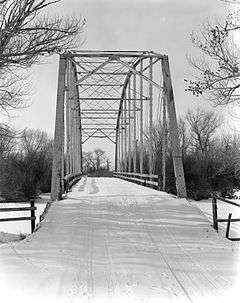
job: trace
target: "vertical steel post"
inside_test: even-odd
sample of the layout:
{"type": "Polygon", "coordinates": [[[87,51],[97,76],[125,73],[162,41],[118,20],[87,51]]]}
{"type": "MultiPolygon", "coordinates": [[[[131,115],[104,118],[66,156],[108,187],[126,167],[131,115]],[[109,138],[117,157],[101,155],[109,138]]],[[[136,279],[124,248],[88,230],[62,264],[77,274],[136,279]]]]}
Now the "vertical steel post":
{"type": "MultiPolygon", "coordinates": [[[[151,82],[149,82],[149,133],[149,173],[150,175],[153,174],[153,87],[151,82]]],[[[152,82],[153,76],[153,69],[152,58],[150,58],[149,61],[149,78],[152,82]]]]}
{"type": "Polygon", "coordinates": [[[121,131],[121,115],[119,121],[119,126],[118,135],[119,133],[118,138],[118,163],[119,171],[121,171],[121,134],[122,136],[121,131]]]}
{"type": "MultiPolygon", "coordinates": [[[[70,97],[70,84],[69,86],[69,104],[70,110],[69,116],[70,122],[70,137],[69,141],[70,145],[70,173],[72,174],[74,171],[74,167],[73,162],[74,164],[73,155],[74,151],[73,144],[73,124],[74,126],[73,117],[73,103],[71,98],[70,97]]],[[[69,73],[70,75],[70,70],[69,73]]]]}
{"type": "Polygon", "coordinates": [[[119,154],[118,159],[118,167],[120,172],[121,170],[121,123],[120,126],[118,140],[118,156],[119,154]]]}
{"type": "Polygon", "coordinates": [[[67,61],[65,56],[61,54],[59,61],[58,83],[56,111],[55,126],[54,142],[53,153],[52,177],[51,184],[51,198],[53,201],[60,200],[62,197],[63,190],[61,182],[62,159],[62,155],[64,148],[64,111],[65,89],[65,83],[66,65],[67,61]]]}
{"type": "Polygon", "coordinates": [[[162,190],[165,191],[166,189],[166,162],[167,144],[167,130],[166,113],[166,99],[164,95],[162,99],[163,103],[163,120],[162,125],[163,129],[162,146],[162,190]]]}
{"type": "Polygon", "coordinates": [[[131,82],[129,77],[128,90],[128,172],[131,172],[132,170],[132,160],[131,143],[131,99],[131,82]]]}
{"type": "Polygon", "coordinates": [[[137,148],[136,131],[136,74],[134,74],[133,77],[133,107],[132,105],[133,113],[133,171],[136,172],[137,172],[137,148]]]}
{"type": "Polygon", "coordinates": [[[79,95],[79,89],[77,85],[77,72],[76,67],[72,62],[73,77],[73,81],[75,96],[76,116],[76,141],[77,151],[76,155],[77,173],[82,172],[82,139],[81,120],[80,104],[79,95]]]}
{"type": "Polygon", "coordinates": [[[83,155],[82,150],[82,131],[81,114],[81,108],[79,94],[79,86],[77,84],[77,72],[76,65],[74,65],[74,76],[76,87],[77,100],[78,118],[78,134],[79,152],[79,172],[82,172],[83,170],[83,166],[82,168],[83,163],[82,159],[83,155]]]}
{"type": "Polygon", "coordinates": [[[69,76],[70,63],[68,59],[67,66],[67,70],[66,75],[67,81],[66,90],[66,174],[70,174],[70,104],[69,91],[70,81],[69,76]]]}
{"type": "MultiPolygon", "coordinates": [[[[76,123],[77,125],[76,116],[76,110],[75,95],[73,90],[73,92],[72,98],[73,110],[73,132],[72,130],[73,138],[73,173],[76,173],[76,123]]],[[[73,87],[71,88],[73,89],[73,87]]]]}
{"type": "Polygon", "coordinates": [[[175,177],[176,183],[177,195],[180,197],[187,197],[186,189],[184,173],[182,157],[182,153],[180,147],[179,137],[178,130],[178,126],[176,114],[172,84],[169,65],[168,57],[164,56],[162,60],[162,68],[164,87],[166,94],[167,107],[168,113],[169,125],[169,129],[171,140],[172,152],[174,168],[175,177]]]}
{"type": "Polygon", "coordinates": [[[115,147],[115,170],[117,173],[118,169],[118,141],[119,133],[117,128],[116,132],[115,147]]]}
{"type": "Polygon", "coordinates": [[[121,117],[121,171],[124,171],[124,113],[122,110],[121,117]]]}
{"type": "MultiPolygon", "coordinates": [[[[140,173],[143,174],[143,79],[140,75],[140,173]]],[[[140,65],[140,73],[143,74],[143,60],[141,60],[140,65]]]]}
{"type": "Polygon", "coordinates": [[[76,138],[77,118],[77,109],[76,107],[77,103],[76,88],[76,84],[74,80],[74,75],[73,66],[71,62],[70,67],[70,77],[69,94],[71,102],[71,110],[72,114],[71,118],[72,126],[71,132],[72,140],[72,173],[76,173],[77,171],[77,160],[76,162],[77,156],[77,142],[76,138]]]}
{"type": "Polygon", "coordinates": [[[125,164],[124,171],[127,172],[127,160],[128,162],[127,155],[127,106],[126,97],[125,95],[124,102],[124,162],[125,164]]]}

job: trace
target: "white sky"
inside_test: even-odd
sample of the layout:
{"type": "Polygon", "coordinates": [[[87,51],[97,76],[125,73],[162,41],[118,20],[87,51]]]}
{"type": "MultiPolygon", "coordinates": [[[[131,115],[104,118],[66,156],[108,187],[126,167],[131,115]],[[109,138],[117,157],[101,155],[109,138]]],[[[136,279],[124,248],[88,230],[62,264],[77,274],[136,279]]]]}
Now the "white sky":
{"type": "MultiPolygon", "coordinates": [[[[191,44],[189,35],[192,30],[197,29],[200,24],[209,17],[220,16],[226,11],[227,4],[217,0],[110,0],[64,0],[52,8],[51,14],[82,16],[86,18],[87,22],[84,35],[85,41],[81,49],[110,50],[153,50],[160,53],[164,53],[169,55],[171,71],[174,85],[176,107],[178,114],[182,114],[189,108],[195,107],[204,103],[204,106],[208,106],[208,103],[185,92],[185,87],[184,78],[190,78],[194,72],[187,62],[186,55],[190,54],[194,51],[191,44]]],[[[57,77],[57,68],[58,58],[56,56],[45,60],[44,64],[32,67],[31,72],[33,83],[32,92],[31,96],[32,106],[17,113],[18,117],[15,118],[14,123],[18,128],[30,127],[31,128],[39,128],[45,130],[52,135],[54,130],[57,77]]],[[[103,149],[112,150],[111,145],[107,142],[99,144],[103,149]]],[[[100,147],[92,144],[88,148],[100,147]]]]}

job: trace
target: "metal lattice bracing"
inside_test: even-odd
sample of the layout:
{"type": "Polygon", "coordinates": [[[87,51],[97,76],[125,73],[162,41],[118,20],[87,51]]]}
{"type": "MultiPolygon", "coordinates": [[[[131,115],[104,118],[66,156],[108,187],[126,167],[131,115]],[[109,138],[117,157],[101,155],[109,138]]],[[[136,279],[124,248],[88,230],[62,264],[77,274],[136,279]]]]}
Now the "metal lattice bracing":
{"type": "MultiPolygon", "coordinates": [[[[153,52],[143,51],[71,51],[60,56],[57,102],[52,183],[52,200],[60,199],[64,188],[64,176],[78,175],[82,173],[82,146],[89,140],[96,138],[107,138],[115,147],[115,171],[135,172],[153,174],[156,161],[153,150],[154,142],[154,131],[159,123],[163,124],[165,130],[162,135],[165,143],[167,139],[166,134],[167,123],[169,129],[175,173],[177,192],[179,196],[186,196],[186,192],[181,154],[179,143],[177,123],[172,86],[169,67],[168,57],[153,52]]],[[[163,149],[162,166],[165,171],[166,144],[163,144],[163,149]]],[[[165,185],[165,172],[163,172],[163,190],[165,185]]]]}

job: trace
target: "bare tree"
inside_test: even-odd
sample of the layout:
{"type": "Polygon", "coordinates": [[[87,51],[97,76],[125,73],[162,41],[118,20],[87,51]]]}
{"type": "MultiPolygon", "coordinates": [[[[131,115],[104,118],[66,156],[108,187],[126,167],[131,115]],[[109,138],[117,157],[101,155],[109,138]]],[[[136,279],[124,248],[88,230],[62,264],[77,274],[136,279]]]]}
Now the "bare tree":
{"type": "Polygon", "coordinates": [[[239,104],[240,98],[240,55],[238,47],[235,44],[233,38],[233,33],[240,30],[240,18],[238,13],[230,13],[224,22],[212,22],[208,21],[203,24],[199,30],[191,34],[191,38],[193,45],[199,49],[201,53],[200,58],[189,58],[189,60],[192,65],[198,72],[195,80],[188,81],[188,86],[187,91],[191,91],[196,96],[204,94],[216,105],[239,104]]]}
{"type": "Polygon", "coordinates": [[[63,52],[69,48],[77,47],[79,38],[78,34],[82,32],[85,20],[70,18],[65,19],[61,17],[50,18],[42,15],[45,9],[59,2],[61,0],[6,0],[0,2],[0,109],[7,111],[12,108],[15,109],[26,105],[22,97],[24,92],[19,84],[19,68],[29,68],[35,63],[39,61],[42,56],[63,52]]]}
{"type": "Polygon", "coordinates": [[[83,152],[83,170],[84,172],[88,172],[90,170],[95,170],[95,162],[93,157],[93,153],[91,152],[83,152]]]}
{"type": "Polygon", "coordinates": [[[180,145],[182,150],[182,154],[185,155],[190,144],[190,140],[189,135],[187,131],[187,128],[185,119],[181,118],[180,117],[178,124],[178,130],[180,142],[180,145]]]}
{"type": "Polygon", "coordinates": [[[195,112],[189,110],[186,115],[186,119],[189,124],[190,128],[190,133],[191,143],[193,147],[195,150],[199,150],[203,153],[206,153],[209,149],[211,141],[211,140],[217,129],[221,125],[222,121],[221,117],[212,111],[208,111],[198,108],[195,112]]]}
{"type": "Polygon", "coordinates": [[[96,169],[99,170],[101,165],[104,160],[105,163],[105,152],[103,150],[99,149],[95,149],[94,152],[94,156],[96,164],[96,169]]]}
{"type": "Polygon", "coordinates": [[[7,156],[14,150],[16,143],[15,136],[16,138],[16,132],[9,127],[9,126],[4,124],[0,124],[0,158],[4,158],[7,156]]]}
{"type": "Polygon", "coordinates": [[[47,149],[49,149],[49,147],[52,143],[52,141],[49,137],[46,132],[39,130],[29,129],[25,129],[22,133],[20,139],[20,150],[24,153],[26,154],[34,152],[43,152],[47,149]]]}
{"type": "Polygon", "coordinates": [[[97,148],[99,149],[95,149],[92,153],[91,151],[83,153],[83,170],[86,172],[95,171],[99,171],[102,167],[103,169],[103,165],[107,166],[109,169],[109,160],[106,156],[105,151],[102,151],[104,150],[97,148]]]}
{"type": "Polygon", "coordinates": [[[52,141],[44,131],[28,129],[24,131],[21,137],[14,139],[15,146],[13,150],[4,157],[0,158],[0,191],[3,196],[11,198],[16,197],[29,197],[37,195],[40,192],[45,192],[50,190],[51,180],[52,152],[52,141]]]}

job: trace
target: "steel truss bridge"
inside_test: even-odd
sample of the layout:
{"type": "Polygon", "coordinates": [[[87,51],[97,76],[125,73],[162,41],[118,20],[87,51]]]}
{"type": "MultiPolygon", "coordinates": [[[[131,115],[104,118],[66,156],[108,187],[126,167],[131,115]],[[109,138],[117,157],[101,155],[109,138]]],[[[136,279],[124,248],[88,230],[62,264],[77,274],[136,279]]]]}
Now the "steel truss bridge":
{"type": "Polygon", "coordinates": [[[161,161],[162,177],[161,189],[165,191],[166,179],[166,165],[167,141],[170,137],[177,193],[179,197],[186,197],[186,191],[181,151],[180,147],[174,97],[170,72],[168,56],[149,51],[70,51],[60,55],[59,66],[54,145],[54,151],[52,175],[52,201],[61,199],[64,189],[64,179],[69,178],[77,178],[83,173],[82,147],[88,140],[96,138],[107,138],[115,147],[115,171],[119,173],[134,173],[140,176],[144,174],[152,177],[157,163],[161,161]],[[162,156],[158,159],[154,152],[154,147],[161,138],[162,145],[162,156]]]}

